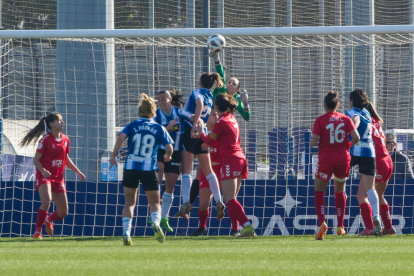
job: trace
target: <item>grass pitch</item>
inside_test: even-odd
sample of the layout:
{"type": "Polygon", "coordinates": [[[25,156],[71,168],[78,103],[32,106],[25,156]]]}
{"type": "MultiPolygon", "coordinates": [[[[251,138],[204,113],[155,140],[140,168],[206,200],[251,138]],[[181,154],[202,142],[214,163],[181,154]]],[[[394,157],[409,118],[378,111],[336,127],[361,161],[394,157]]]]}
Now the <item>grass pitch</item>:
{"type": "Polygon", "coordinates": [[[313,236],[283,236],[259,237],[247,239],[230,237],[167,237],[166,242],[161,244],[151,237],[133,237],[133,246],[123,246],[122,237],[98,238],[52,238],[46,237],[41,241],[35,241],[31,238],[0,238],[0,275],[169,275],[316,275],[414,275],[414,235],[401,235],[381,237],[359,237],[351,236],[337,237],[329,234],[324,241],[315,241],[313,236]]]}

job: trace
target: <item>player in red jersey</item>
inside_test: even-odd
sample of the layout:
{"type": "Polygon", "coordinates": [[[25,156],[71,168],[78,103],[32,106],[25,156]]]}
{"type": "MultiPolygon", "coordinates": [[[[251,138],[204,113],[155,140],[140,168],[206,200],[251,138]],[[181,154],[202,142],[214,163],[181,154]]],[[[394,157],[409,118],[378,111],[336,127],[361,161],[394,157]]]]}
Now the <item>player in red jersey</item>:
{"type": "Polygon", "coordinates": [[[378,194],[380,207],[380,213],[384,226],[382,233],[382,235],[392,235],[396,233],[395,229],[392,225],[388,203],[384,197],[384,195],[388,182],[391,177],[393,169],[393,163],[388,151],[386,148],[385,136],[382,127],[383,120],[379,115],[372,104],[373,103],[369,103],[366,109],[368,110],[371,115],[372,119],[372,123],[373,133],[372,135],[375,146],[376,158],[376,166],[377,172],[375,176],[375,187],[378,194]]]}
{"type": "Polygon", "coordinates": [[[42,118],[38,124],[26,134],[21,143],[21,146],[28,146],[32,141],[36,142],[39,138],[46,130],[46,125],[51,131],[44,135],[39,142],[33,163],[36,168],[36,189],[38,192],[41,200],[41,204],[38,210],[35,230],[34,239],[42,239],[41,233],[43,224],[46,223],[46,231],[51,237],[53,234],[53,221],[61,220],[67,216],[68,212],[68,204],[64,179],[63,175],[66,165],[76,173],[80,177],[82,182],[86,176],[79,170],[69,157],[69,149],[70,143],[69,138],[65,134],[61,133],[64,124],[62,117],[59,113],[52,113],[47,116],[42,118]],[[47,216],[49,207],[53,198],[57,209],[49,216],[47,216]]]}
{"type": "MultiPolygon", "coordinates": [[[[203,234],[207,232],[206,228],[207,224],[207,219],[209,215],[209,207],[212,195],[209,183],[206,178],[203,172],[199,169],[200,173],[199,188],[199,208],[198,212],[199,218],[199,228],[192,233],[191,236],[198,236],[203,234]]],[[[203,150],[208,150],[211,162],[212,168],[218,179],[220,188],[221,190],[221,174],[220,170],[221,162],[221,156],[218,150],[217,141],[218,140],[214,140],[210,145],[202,144],[203,150]]],[[[208,132],[211,132],[218,118],[217,113],[212,112],[209,117],[207,123],[207,128],[208,132]]]]}
{"type": "Polygon", "coordinates": [[[315,120],[310,146],[313,147],[319,142],[318,150],[319,150],[317,170],[315,174],[315,207],[319,223],[319,231],[316,236],[316,240],[323,240],[327,230],[327,226],[325,220],[325,203],[324,198],[327,185],[333,173],[334,177],[335,206],[338,224],[337,235],[345,235],[344,225],[343,227],[344,220],[346,199],[345,200],[344,188],[345,182],[349,175],[351,157],[349,149],[359,141],[359,135],[351,119],[347,116],[336,111],[339,100],[337,92],[330,91],[325,97],[324,102],[324,106],[326,113],[315,120]],[[347,137],[347,133],[351,134],[352,138],[350,144],[347,137]]]}
{"type": "MultiPolygon", "coordinates": [[[[237,121],[232,113],[237,106],[237,104],[233,97],[227,94],[220,94],[215,99],[214,108],[219,117],[211,132],[208,136],[202,132],[201,137],[208,146],[216,139],[221,158],[221,183],[223,196],[228,208],[229,216],[231,220],[237,220],[244,228],[240,236],[247,237],[255,235],[255,230],[249,221],[236,197],[237,188],[243,178],[247,178],[247,162],[240,144],[240,133],[237,121]]],[[[203,132],[202,127],[199,131],[203,132]]]]}

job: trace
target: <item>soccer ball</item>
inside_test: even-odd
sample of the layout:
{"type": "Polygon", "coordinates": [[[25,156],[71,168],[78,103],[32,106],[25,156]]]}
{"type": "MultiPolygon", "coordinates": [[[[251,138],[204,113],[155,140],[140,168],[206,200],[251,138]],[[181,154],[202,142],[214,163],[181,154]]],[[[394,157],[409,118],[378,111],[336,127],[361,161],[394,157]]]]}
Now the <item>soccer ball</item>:
{"type": "Polygon", "coordinates": [[[218,34],[214,34],[210,36],[207,41],[207,47],[212,51],[216,52],[220,51],[226,46],[226,42],[224,37],[222,35],[218,34]]]}

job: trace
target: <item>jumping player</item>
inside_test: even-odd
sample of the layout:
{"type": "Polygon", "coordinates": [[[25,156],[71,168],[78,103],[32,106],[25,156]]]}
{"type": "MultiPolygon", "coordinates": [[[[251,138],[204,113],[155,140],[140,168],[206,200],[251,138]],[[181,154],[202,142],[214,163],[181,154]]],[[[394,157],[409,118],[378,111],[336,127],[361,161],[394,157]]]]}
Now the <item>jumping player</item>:
{"type": "MultiPolygon", "coordinates": [[[[198,157],[199,165],[206,176],[215,200],[217,204],[216,206],[217,212],[217,219],[220,220],[224,217],[224,211],[225,207],[221,200],[221,195],[217,178],[212,169],[208,151],[202,149],[201,146],[204,142],[199,138],[192,138],[197,136],[196,128],[196,124],[186,121],[186,123],[182,144],[183,151],[182,154],[182,197],[183,203],[175,217],[183,216],[192,210],[192,206],[189,202],[190,192],[192,182],[191,175],[193,160],[195,155],[198,157]]],[[[194,115],[194,122],[198,122],[200,118],[206,123],[210,114],[212,106],[212,95],[211,90],[216,82],[218,87],[222,87],[223,83],[221,77],[216,73],[205,73],[201,75],[199,82],[199,89],[194,90],[187,100],[185,107],[186,111],[194,115]]]]}
{"type": "Polygon", "coordinates": [[[328,228],[325,219],[325,201],[324,199],[326,188],[333,174],[334,176],[335,208],[336,209],[338,225],[337,226],[337,235],[345,235],[344,225],[344,221],[346,201],[344,191],[345,182],[349,175],[351,157],[348,149],[359,141],[359,136],[351,119],[347,116],[336,111],[339,102],[338,93],[331,91],[325,96],[324,103],[325,114],[315,119],[310,146],[313,147],[319,142],[318,150],[319,150],[317,170],[315,174],[315,208],[319,222],[319,231],[316,236],[316,240],[323,240],[328,228]],[[352,140],[349,144],[347,134],[352,135],[352,140]]]}
{"type": "MultiPolygon", "coordinates": [[[[220,94],[215,98],[214,108],[219,117],[211,132],[208,136],[202,132],[201,138],[208,146],[216,139],[221,158],[221,180],[223,195],[225,201],[228,207],[229,215],[231,220],[237,220],[244,228],[240,236],[243,237],[255,236],[255,230],[249,221],[236,197],[237,188],[240,184],[243,178],[247,178],[247,162],[240,144],[240,133],[237,121],[232,113],[237,106],[235,99],[231,96],[226,94],[220,94]]],[[[204,132],[203,127],[199,131],[204,132]]]]}
{"type": "Polygon", "coordinates": [[[381,222],[379,218],[379,212],[378,195],[375,189],[375,177],[376,171],[375,148],[372,139],[372,125],[371,116],[366,108],[369,103],[366,92],[360,89],[356,89],[350,93],[349,100],[349,110],[345,113],[352,119],[354,124],[357,129],[360,136],[360,140],[356,145],[351,148],[351,167],[359,164],[359,172],[362,174],[357,195],[357,199],[360,205],[361,213],[365,225],[365,229],[358,235],[362,236],[375,234],[377,236],[381,236],[381,222]]]}
{"type": "Polygon", "coordinates": [[[165,147],[164,161],[168,162],[172,159],[173,149],[172,145],[173,141],[164,127],[150,119],[156,115],[156,105],[154,100],[145,94],[141,94],[141,99],[138,109],[140,115],[140,119],[134,121],[124,127],[119,136],[114,147],[112,155],[109,161],[112,166],[117,164],[116,157],[121,146],[124,140],[128,137],[128,155],[126,159],[123,174],[123,184],[125,199],[125,206],[122,213],[123,235],[123,239],[124,245],[132,245],[130,235],[132,219],[136,202],[137,192],[140,180],[146,194],[150,208],[152,225],[151,226],[159,243],[164,243],[165,237],[160,227],[161,213],[159,187],[156,173],[157,167],[157,156],[159,144],[165,147]]]}
{"type": "Polygon", "coordinates": [[[386,148],[385,137],[382,127],[383,120],[377,112],[371,102],[367,105],[367,109],[372,117],[373,137],[373,141],[375,145],[376,159],[376,166],[377,172],[375,176],[375,188],[378,194],[379,200],[379,208],[382,221],[384,225],[384,229],[382,231],[382,235],[394,235],[396,232],[392,224],[388,203],[384,197],[384,195],[388,182],[391,177],[393,170],[393,163],[388,151],[386,148]]]}
{"type": "Polygon", "coordinates": [[[37,125],[27,133],[21,142],[22,147],[29,145],[32,141],[36,142],[43,133],[44,135],[39,142],[33,162],[36,169],[36,190],[39,194],[41,202],[37,215],[35,233],[33,239],[42,240],[42,227],[45,222],[46,225],[46,231],[51,237],[54,232],[53,221],[62,220],[68,215],[68,203],[64,178],[64,171],[66,165],[80,177],[80,181],[84,180],[85,176],[76,166],[69,157],[69,150],[70,142],[68,136],[62,133],[64,121],[59,113],[52,113],[43,117],[37,125]],[[52,199],[54,200],[57,209],[49,216],[47,216],[52,199]],[[50,132],[45,134],[47,125],[50,132]]]}

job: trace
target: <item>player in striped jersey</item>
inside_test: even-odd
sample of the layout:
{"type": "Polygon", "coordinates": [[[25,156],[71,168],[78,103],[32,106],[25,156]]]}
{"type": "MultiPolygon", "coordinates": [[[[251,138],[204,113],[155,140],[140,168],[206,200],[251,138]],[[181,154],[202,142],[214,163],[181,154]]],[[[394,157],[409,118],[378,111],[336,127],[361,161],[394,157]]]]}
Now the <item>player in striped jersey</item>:
{"type": "MultiPolygon", "coordinates": [[[[198,134],[196,128],[196,124],[186,121],[182,144],[183,151],[182,154],[182,196],[183,202],[178,213],[174,217],[178,217],[186,215],[193,208],[189,201],[191,185],[192,183],[191,174],[194,156],[197,155],[200,166],[208,181],[216,203],[217,215],[217,219],[221,220],[224,215],[224,209],[225,207],[221,200],[221,195],[218,180],[212,169],[211,163],[208,152],[200,147],[204,142],[199,138],[195,138],[198,134]]],[[[199,82],[199,89],[193,90],[185,105],[185,110],[194,115],[194,122],[198,122],[200,117],[205,124],[206,123],[210,114],[212,106],[212,95],[211,90],[215,83],[217,83],[218,88],[223,86],[222,78],[216,73],[205,73],[201,75],[199,82]]]]}
{"type": "Polygon", "coordinates": [[[157,96],[159,107],[156,112],[155,121],[165,127],[174,142],[174,149],[171,161],[167,162],[164,161],[165,147],[161,145],[158,150],[157,163],[159,171],[158,172],[158,180],[161,185],[164,174],[165,172],[165,189],[162,195],[161,218],[161,226],[168,232],[173,232],[173,229],[169,226],[168,219],[169,212],[173,201],[173,193],[175,185],[180,173],[182,138],[184,131],[185,120],[194,121],[194,115],[180,108],[183,104],[181,95],[178,90],[172,89],[159,92],[157,96]]]}
{"type": "Polygon", "coordinates": [[[164,158],[165,162],[171,161],[173,151],[173,141],[164,127],[152,120],[156,112],[156,105],[154,100],[145,94],[141,94],[141,99],[138,110],[140,115],[140,119],[134,121],[124,127],[119,136],[114,147],[112,155],[109,161],[112,166],[117,164],[116,157],[121,146],[124,140],[128,137],[128,155],[125,162],[123,177],[123,183],[125,199],[125,206],[122,213],[123,233],[124,246],[133,244],[130,237],[131,226],[139,183],[141,181],[143,188],[146,193],[151,214],[152,228],[158,241],[164,243],[165,237],[160,227],[161,214],[159,186],[156,174],[157,166],[157,152],[160,145],[164,146],[166,151],[164,158]]]}
{"type": "Polygon", "coordinates": [[[351,119],[347,116],[336,111],[339,101],[337,92],[330,91],[325,97],[324,102],[324,106],[326,113],[315,120],[310,147],[316,146],[319,139],[318,152],[319,150],[317,170],[315,174],[315,208],[319,223],[319,231],[316,236],[316,240],[323,240],[326,232],[328,228],[325,221],[325,200],[324,200],[326,188],[333,174],[334,176],[335,210],[336,210],[338,225],[336,232],[340,236],[345,235],[344,225],[344,221],[346,202],[344,191],[345,182],[349,175],[351,157],[349,151],[350,146],[355,145],[359,140],[359,136],[351,119]],[[351,135],[352,140],[349,144],[347,137],[347,133],[351,135]]]}
{"type": "Polygon", "coordinates": [[[357,199],[360,205],[361,210],[361,214],[364,220],[365,228],[359,235],[372,235],[381,236],[381,222],[379,218],[379,212],[378,195],[375,189],[375,176],[376,172],[375,149],[372,137],[372,125],[371,116],[366,108],[369,103],[367,93],[359,88],[350,93],[349,102],[349,110],[345,113],[353,120],[354,124],[357,129],[360,136],[360,140],[356,145],[351,148],[351,167],[359,164],[359,171],[362,175],[357,195],[357,199]]]}
{"type": "Polygon", "coordinates": [[[396,233],[395,229],[392,225],[388,203],[384,197],[384,195],[388,182],[391,177],[393,170],[393,163],[389,153],[386,147],[385,136],[381,125],[384,121],[382,119],[375,109],[372,103],[370,102],[367,107],[368,112],[369,111],[372,118],[373,136],[373,141],[375,145],[376,155],[376,164],[377,172],[375,178],[375,187],[378,194],[379,200],[379,207],[381,218],[385,227],[382,231],[382,235],[392,235],[396,233]]]}

